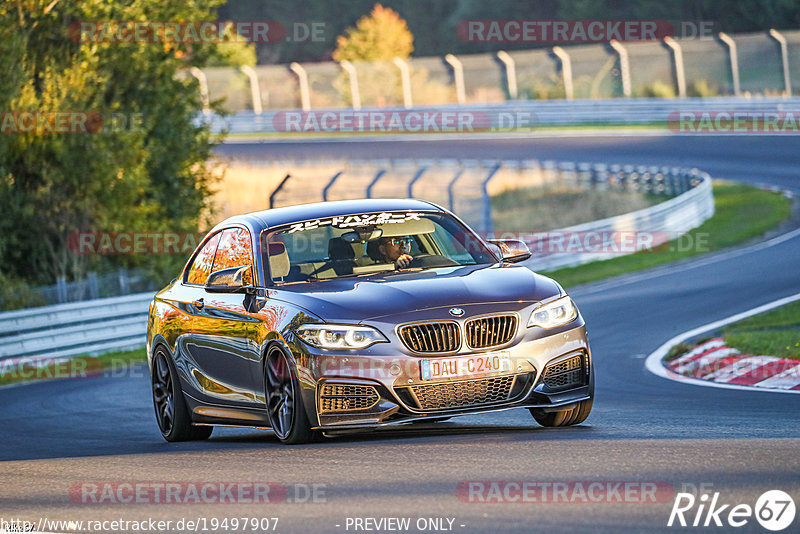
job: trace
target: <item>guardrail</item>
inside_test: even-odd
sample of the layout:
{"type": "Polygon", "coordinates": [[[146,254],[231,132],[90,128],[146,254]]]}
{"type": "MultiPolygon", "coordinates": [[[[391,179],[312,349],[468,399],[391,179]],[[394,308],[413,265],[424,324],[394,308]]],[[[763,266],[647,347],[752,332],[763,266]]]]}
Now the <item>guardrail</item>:
{"type": "MultiPolygon", "coordinates": [[[[489,238],[493,235],[491,196],[496,192],[519,187],[554,184],[572,185],[590,189],[619,189],[674,196],[668,200],[645,209],[615,217],[558,230],[562,234],[648,232],[657,237],[648,241],[648,245],[655,246],[700,225],[715,212],[710,176],[695,169],[546,162],[535,161],[377,160],[373,161],[351,161],[321,184],[309,165],[293,168],[307,171],[286,178],[272,196],[275,205],[347,198],[396,196],[424,198],[450,208],[489,238]]],[[[148,305],[153,295],[149,292],[120,297],[101,299],[0,313],[0,359],[13,358],[47,359],[138,348],[144,345],[148,305]]],[[[548,270],[616,256],[621,252],[579,252],[543,253],[535,246],[541,239],[537,233],[521,233],[518,237],[533,243],[534,256],[526,264],[535,270],[548,270]]]]}
{"type": "Polygon", "coordinates": [[[678,187],[684,191],[675,197],[644,209],[617,216],[560,229],[553,232],[559,239],[558,246],[552,246],[552,233],[534,234],[521,238],[528,242],[535,254],[524,264],[536,271],[548,271],[626,255],[626,249],[640,250],[639,240],[649,248],[656,247],[674,239],[699,226],[714,214],[715,210],[711,178],[707,173],[694,169],[662,169],[649,167],[617,168],[600,165],[584,166],[572,170],[568,164],[564,170],[574,176],[589,175],[592,184],[601,184],[609,177],[620,181],[623,187],[653,193],[661,186],[666,191],[678,187]],[[611,247],[605,246],[602,242],[611,239],[611,247]],[[577,248],[570,244],[571,239],[577,240],[577,248]],[[625,240],[634,242],[626,245],[620,242],[625,240]]]}
{"type": "Polygon", "coordinates": [[[35,359],[68,357],[83,354],[98,354],[111,351],[134,349],[144,345],[148,306],[154,293],[148,292],[124,296],[19,310],[0,313],[0,359],[20,357],[35,359]]]}
{"type": "MultiPolygon", "coordinates": [[[[445,132],[462,133],[485,131],[525,130],[543,126],[559,126],[605,124],[639,124],[666,123],[670,114],[685,111],[699,112],[710,111],[739,112],[800,111],[800,98],[764,97],[760,98],[716,97],[712,98],[658,98],[587,100],[544,100],[510,101],[504,103],[463,105],[419,106],[409,109],[398,107],[365,107],[356,112],[347,108],[312,110],[304,113],[300,110],[252,112],[241,112],[222,117],[215,114],[199,115],[197,121],[207,121],[214,132],[226,131],[230,134],[269,134],[292,133],[300,129],[296,125],[306,125],[307,120],[287,121],[287,113],[303,114],[301,118],[312,114],[320,125],[316,128],[305,129],[293,135],[342,132],[377,133],[417,133],[402,124],[398,127],[387,127],[394,113],[404,120],[412,114],[452,112],[472,115],[474,119],[469,128],[459,129],[455,124],[452,130],[434,129],[422,125],[418,131],[424,134],[445,132]],[[359,127],[353,117],[367,117],[372,113],[378,113],[385,118],[386,128],[369,128],[369,118],[363,121],[364,127],[359,127]],[[327,127],[321,123],[326,113],[332,114],[327,127]]],[[[415,121],[413,127],[417,127],[421,121],[415,121]]]]}

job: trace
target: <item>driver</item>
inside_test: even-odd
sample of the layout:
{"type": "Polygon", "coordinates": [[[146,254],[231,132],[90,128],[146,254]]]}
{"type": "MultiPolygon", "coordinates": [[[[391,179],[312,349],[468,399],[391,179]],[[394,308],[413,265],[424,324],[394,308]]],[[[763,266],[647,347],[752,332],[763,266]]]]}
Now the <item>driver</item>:
{"type": "Polygon", "coordinates": [[[401,237],[384,237],[379,239],[378,250],[382,255],[386,263],[394,263],[396,268],[400,269],[408,267],[414,258],[408,253],[413,242],[413,238],[409,236],[401,237]]]}

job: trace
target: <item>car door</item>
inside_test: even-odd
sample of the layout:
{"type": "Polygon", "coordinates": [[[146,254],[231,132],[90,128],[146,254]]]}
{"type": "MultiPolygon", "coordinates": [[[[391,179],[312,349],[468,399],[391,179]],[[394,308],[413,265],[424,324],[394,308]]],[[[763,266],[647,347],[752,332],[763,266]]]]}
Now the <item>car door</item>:
{"type": "Polygon", "coordinates": [[[236,227],[222,230],[209,270],[206,256],[200,266],[201,272],[193,276],[191,269],[187,280],[195,297],[190,306],[192,317],[191,333],[184,345],[195,365],[189,371],[194,386],[202,396],[203,401],[239,407],[262,407],[258,397],[263,395],[258,385],[261,378],[261,364],[257,346],[252,340],[256,318],[245,308],[245,293],[220,293],[207,291],[204,285],[209,273],[228,268],[253,265],[253,251],[250,233],[246,228],[236,227]]]}

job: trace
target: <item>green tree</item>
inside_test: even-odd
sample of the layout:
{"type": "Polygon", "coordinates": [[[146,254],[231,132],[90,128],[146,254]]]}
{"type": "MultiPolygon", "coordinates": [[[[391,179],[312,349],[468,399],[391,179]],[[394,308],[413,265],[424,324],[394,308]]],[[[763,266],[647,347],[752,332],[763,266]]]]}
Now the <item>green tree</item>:
{"type": "Polygon", "coordinates": [[[7,275],[37,283],[52,283],[55,277],[82,278],[87,270],[124,266],[141,266],[161,274],[172,273],[186,258],[145,256],[97,256],[74,254],[67,245],[70,236],[78,232],[192,232],[205,225],[214,178],[206,164],[215,141],[207,126],[195,120],[200,105],[198,88],[193,78],[184,74],[187,68],[225,57],[214,43],[136,42],[81,42],[70,29],[78,21],[200,21],[214,19],[213,8],[222,0],[189,0],[177,3],[149,0],[122,3],[97,0],[11,0],[0,5],[0,103],[0,111],[9,112],[88,111],[104,118],[102,129],[93,133],[0,133],[0,260],[7,275]]]}

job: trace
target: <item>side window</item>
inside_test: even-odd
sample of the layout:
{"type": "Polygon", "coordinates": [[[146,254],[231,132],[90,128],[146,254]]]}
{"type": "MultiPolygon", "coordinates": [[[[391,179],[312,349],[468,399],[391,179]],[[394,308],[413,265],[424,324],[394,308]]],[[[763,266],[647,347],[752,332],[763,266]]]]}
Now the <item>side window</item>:
{"type": "Polygon", "coordinates": [[[212,266],[216,250],[222,233],[217,233],[210,239],[206,243],[197,255],[190,268],[187,273],[185,283],[204,285],[209,275],[212,271],[212,266]]]}
{"type": "Polygon", "coordinates": [[[212,272],[234,267],[238,267],[253,264],[251,239],[248,231],[242,228],[232,228],[222,232],[222,236],[214,258],[212,272]]]}

